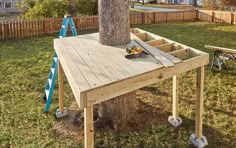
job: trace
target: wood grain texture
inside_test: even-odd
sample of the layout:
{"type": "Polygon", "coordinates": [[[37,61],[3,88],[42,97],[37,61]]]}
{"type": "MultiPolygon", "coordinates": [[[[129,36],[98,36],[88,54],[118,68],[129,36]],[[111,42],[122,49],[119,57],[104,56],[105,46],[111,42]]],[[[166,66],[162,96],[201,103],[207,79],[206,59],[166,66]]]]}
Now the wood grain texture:
{"type": "Polygon", "coordinates": [[[172,89],[173,94],[172,99],[173,97],[172,108],[172,114],[175,120],[176,119],[178,118],[179,108],[179,83],[178,76],[173,76],[173,91],[172,89]]]}
{"type": "MultiPolygon", "coordinates": [[[[205,53],[195,49],[159,36],[146,32],[150,38],[154,38],[156,40],[164,40],[163,44],[173,43],[186,49],[174,51],[174,54],[184,55],[183,52],[190,56],[187,60],[185,59],[181,62],[177,62],[181,60],[162,51],[169,59],[172,59],[175,64],[175,66],[164,68],[164,66],[156,61],[154,57],[148,56],[143,58],[129,59],[125,59],[126,52],[126,48],[132,46],[134,41],[126,45],[120,46],[111,46],[101,45],[99,42],[99,37],[98,33],[88,34],[75,37],[69,37],[61,39],[54,39],[54,47],[62,66],[79,106],[83,108],[89,106],[99,103],[135,90],[162,80],[198,67],[205,65],[209,62],[209,55],[205,53]],[[184,51],[188,49],[188,52],[184,51]]],[[[137,28],[135,32],[145,32],[137,28]]],[[[144,41],[143,44],[147,44],[144,41]]]]}
{"type": "Polygon", "coordinates": [[[64,82],[63,71],[62,67],[60,63],[60,61],[58,61],[58,75],[59,89],[59,106],[60,112],[64,112],[64,82]]]}
{"type": "Polygon", "coordinates": [[[130,32],[129,34],[130,28],[129,9],[129,1],[127,0],[100,0],[98,1],[99,11],[99,42],[104,45],[113,45],[111,46],[118,45],[122,45],[126,44],[130,42],[130,32]]]}
{"type": "Polygon", "coordinates": [[[204,98],[203,100],[204,86],[204,66],[200,66],[202,67],[197,68],[197,87],[196,91],[197,89],[196,100],[196,111],[195,128],[195,133],[196,137],[200,139],[202,136],[202,124],[203,108],[203,104],[204,98]]]}
{"type": "Polygon", "coordinates": [[[94,125],[93,121],[94,123],[93,116],[93,106],[91,106],[84,109],[84,132],[85,136],[84,134],[85,140],[85,148],[94,148],[94,125]]]}

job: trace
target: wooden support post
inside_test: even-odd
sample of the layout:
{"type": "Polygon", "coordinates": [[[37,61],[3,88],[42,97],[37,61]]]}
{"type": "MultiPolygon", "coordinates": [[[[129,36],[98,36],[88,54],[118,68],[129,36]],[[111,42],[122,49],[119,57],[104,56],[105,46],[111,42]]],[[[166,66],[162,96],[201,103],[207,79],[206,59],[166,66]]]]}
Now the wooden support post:
{"type": "Polygon", "coordinates": [[[84,109],[84,127],[85,143],[85,148],[94,148],[94,127],[93,123],[94,125],[93,120],[93,106],[90,106],[84,109]]]}
{"type": "Polygon", "coordinates": [[[196,111],[195,128],[195,134],[193,134],[190,136],[190,140],[195,147],[203,148],[204,147],[209,144],[205,136],[203,136],[202,129],[202,125],[203,107],[203,99],[204,81],[204,66],[200,66],[202,67],[197,68],[197,87],[196,104],[196,111]]]}
{"type": "Polygon", "coordinates": [[[173,76],[173,94],[172,99],[173,97],[172,102],[172,116],[169,116],[168,121],[172,126],[177,127],[181,125],[182,123],[182,119],[180,118],[178,114],[179,112],[179,107],[178,109],[179,105],[178,94],[179,85],[178,76],[173,76]]]}
{"type": "Polygon", "coordinates": [[[178,78],[177,76],[173,76],[173,94],[172,98],[173,96],[172,110],[172,114],[175,120],[176,118],[177,120],[178,116],[179,108],[178,109],[179,104],[178,99],[178,89],[179,85],[178,87],[179,83],[178,78]]]}
{"type": "Polygon", "coordinates": [[[63,75],[64,71],[63,73],[63,69],[59,60],[58,58],[58,76],[59,92],[59,109],[56,110],[56,116],[57,118],[61,118],[67,115],[67,109],[64,108],[64,85],[63,81],[64,83],[63,75]]]}
{"type": "Polygon", "coordinates": [[[62,67],[60,63],[60,61],[58,61],[58,75],[59,89],[59,106],[60,112],[62,112],[63,114],[64,110],[64,84],[63,81],[64,83],[63,75],[63,71],[62,67]]]}
{"type": "Polygon", "coordinates": [[[202,67],[197,68],[197,87],[196,91],[197,89],[196,102],[196,111],[195,128],[195,133],[197,139],[198,137],[198,139],[202,137],[202,123],[203,107],[203,99],[204,83],[204,66],[200,66],[202,67]]]}

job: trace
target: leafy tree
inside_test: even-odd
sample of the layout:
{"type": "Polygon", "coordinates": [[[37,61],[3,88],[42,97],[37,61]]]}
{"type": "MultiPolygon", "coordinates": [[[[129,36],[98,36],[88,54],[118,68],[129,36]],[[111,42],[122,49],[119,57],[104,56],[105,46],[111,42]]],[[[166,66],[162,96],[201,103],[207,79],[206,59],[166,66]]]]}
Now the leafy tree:
{"type": "Polygon", "coordinates": [[[222,4],[222,5],[227,6],[233,5],[236,6],[236,0],[220,0],[222,4]]]}
{"type": "Polygon", "coordinates": [[[68,13],[68,8],[69,0],[32,0],[24,0],[23,2],[18,4],[19,9],[23,12],[22,14],[24,18],[32,19],[35,18],[40,18],[57,17],[63,17],[64,15],[64,14],[68,13]]]}
{"type": "Polygon", "coordinates": [[[193,6],[197,6],[197,0],[193,0],[193,6]]]}
{"type": "Polygon", "coordinates": [[[79,14],[90,15],[97,15],[98,13],[98,0],[78,0],[77,6],[77,10],[79,14]]]}

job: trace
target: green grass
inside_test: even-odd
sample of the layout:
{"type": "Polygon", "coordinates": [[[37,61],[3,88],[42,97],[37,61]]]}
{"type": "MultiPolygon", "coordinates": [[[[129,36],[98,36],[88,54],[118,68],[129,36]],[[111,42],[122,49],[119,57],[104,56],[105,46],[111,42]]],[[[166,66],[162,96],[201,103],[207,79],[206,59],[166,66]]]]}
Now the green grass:
{"type": "MultiPolygon", "coordinates": [[[[63,122],[55,120],[54,111],[58,106],[57,97],[58,99],[57,85],[50,112],[46,114],[43,111],[44,103],[41,98],[42,97],[47,77],[53,54],[53,40],[57,35],[21,39],[0,41],[0,74],[1,78],[0,85],[0,145],[19,147],[81,147],[82,141],[76,139],[71,134],[59,135],[55,128],[55,124],[63,122]]],[[[189,147],[189,137],[194,131],[194,119],[196,75],[195,70],[187,73],[180,75],[180,115],[183,120],[183,124],[180,128],[176,129],[171,126],[167,123],[167,119],[171,111],[171,80],[166,80],[162,82],[137,91],[138,99],[154,110],[158,116],[153,116],[156,120],[155,124],[139,130],[127,133],[118,134],[95,132],[95,137],[96,147],[189,147]]],[[[236,110],[235,106],[236,102],[236,60],[234,61],[229,61],[227,65],[228,69],[221,72],[211,72],[206,68],[205,77],[204,108],[205,106],[204,121],[204,134],[207,138],[209,143],[209,147],[236,147],[236,110]]],[[[205,44],[227,47],[232,48],[236,48],[236,26],[202,22],[187,22],[183,23],[167,23],[163,24],[134,26],[157,34],[204,51],[209,52],[212,56],[212,52],[204,48],[205,44]]],[[[65,83],[65,90],[66,106],[70,106],[74,99],[68,83],[65,83]]],[[[150,112],[150,116],[154,114],[150,112]]]]}

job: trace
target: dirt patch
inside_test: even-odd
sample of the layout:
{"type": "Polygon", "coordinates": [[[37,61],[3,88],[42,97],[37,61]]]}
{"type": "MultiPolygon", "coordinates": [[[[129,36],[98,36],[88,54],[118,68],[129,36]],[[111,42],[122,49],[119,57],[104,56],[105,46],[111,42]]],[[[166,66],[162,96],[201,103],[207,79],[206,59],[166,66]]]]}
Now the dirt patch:
{"type": "MultiPolygon", "coordinates": [[[[152,88],[148,88],[148,87],[141,90],[136,91],[138,102],[137,112],[136,116],[133,121],[131,121],[126,129],[119,131],[121,133],[127,133],[133,131],[141,131],[152,126],[154,124],[155,124],[159,125],[168,124],[167,119],[170,114],[167,110],[170,111],[170,108],[171,104],[167,101],[167,97],[169,97],[167,92],[162,91],[152,88]]],[[[76,101],[74,101],[68,109],[68,116],[62,119],[58,120],[54,127],[56,134],[59,138],[63,138],[64,136],[69,137],[73,137],[75,141],[79,140],[79,141],[83,140],[83,135],[84,137],[83,130],[83,122],[80,117],[83,113],[77,106],[76,101]]],[[[100,133],[109,132],[118,132],[113,129],[107,124],[101,128],[97,128],[95,125],[95,131],[100,133]]]]}

